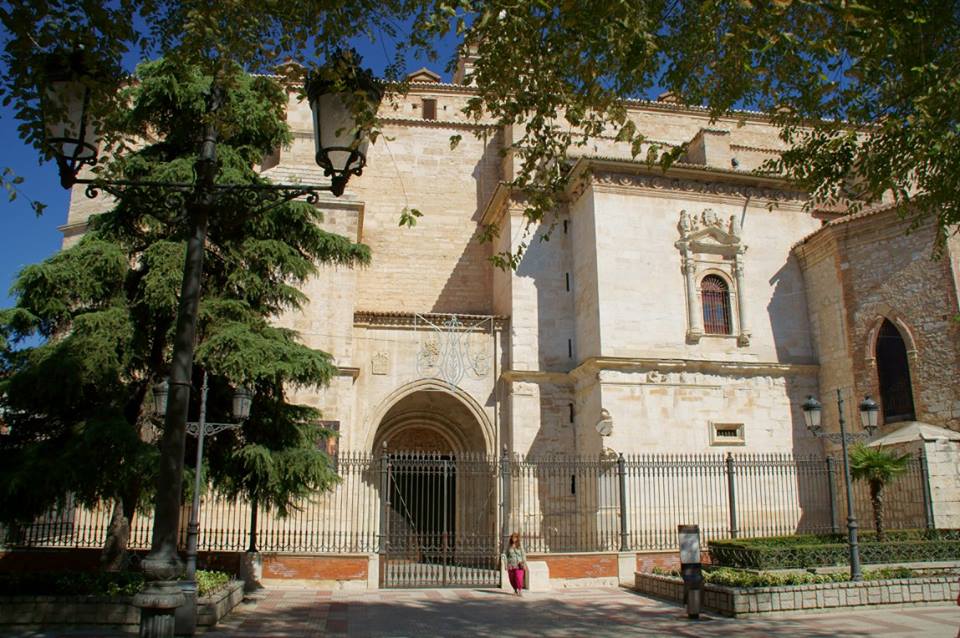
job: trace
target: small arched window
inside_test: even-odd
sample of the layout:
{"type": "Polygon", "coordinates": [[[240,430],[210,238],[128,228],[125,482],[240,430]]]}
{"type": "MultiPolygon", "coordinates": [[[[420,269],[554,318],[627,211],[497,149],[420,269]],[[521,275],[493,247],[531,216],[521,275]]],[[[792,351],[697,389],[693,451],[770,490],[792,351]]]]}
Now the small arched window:
{"type": "Polygon", "coordinates": [[[729,287],[724,279],[716,275],[708,275],[701,280],[701,290],[704,330],[705,334],[732,334],[732,326],[729,287]]]}
{"type": "Polygon", "coordinates": [[[885,423],[915,419],[911,379],[906,348],[902,336],[896,326],[888,320],[884,320],[879,332],[876,347],[876,361],[883,414],[885,423]]]}

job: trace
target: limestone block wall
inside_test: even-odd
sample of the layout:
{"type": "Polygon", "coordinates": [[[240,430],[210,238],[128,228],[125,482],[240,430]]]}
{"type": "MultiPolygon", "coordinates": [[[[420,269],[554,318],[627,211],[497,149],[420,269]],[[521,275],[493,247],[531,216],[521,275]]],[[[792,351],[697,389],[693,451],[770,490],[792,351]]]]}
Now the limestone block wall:
{"type": "Polygon", "coordinates": [[[941,440],[923,442],[927,459],[931,497],[935,527],[939,529],[960,529],[960,442],[941,440]]]}
{"type": "Polygon", "coordinates": [[[590,194],[591,185],[587,187],[589,192],[571,204],[569,220],[570,234],[570,249],[572,254],[573,304],[575,323],[573,350],[578,361],[601,355],[602,349],[602,341],[599,298],[600,273],[596,248],[598,232],[594,199],[590,194]]]}
{"type": "Polygon", "coordinates": [[[820,451],[820,443],[805,430],[799,408],[804,396],[816,387],[815,366],[789,372],[732,370],[725,372],[718,370],[688,371],[651,368],[647,370],[600,370],[593,379],[584,381],[577,393],[583,404],[577,403],[584,420],[577,423],[581,453],[598,453],[605,447],[627,454],[728,452],[811,454],[820,451]],[[594,432],[598,401],[614,418],[613,434],[605,438],[594,432]],[[713,436],[710,429],[717,423],[742,426],[742,441],[725,441],[713,436]]]}
{"type": "MultiPolygon", "coordinates": [[[[476,241],[481,209],[497,185],[499,168],[499,137],[495,129],[468,125],[456,109],[460,97],[444,92],[436,120],[422,120],[413,107],[420,108],[423,97],[437,96],[416,89],[394,106],[388,101],[382,104],[383,134],[370,148],[363,176],[350,178],[345,197],[365,202],[364,241],[372,248],[373,264],[359,276],[357,301],[359,309],[422,312],[491,313],[492,268],[488,260],[492,246],[476,241]],[[416,208],[424,214],[414,228],[399,228],[398,224],[403,208],[416,208]],[[463,137],[454,149],[450,139],[455,134],[463,137]]],[[[287,117],[296,138],[291,148],[280,152],[280,166],[293,166],[305,172],[315,166],[309,106],[291,97],[287,117]]]]}
{"type": "Polygon", "coordinates": [[[522,241],[527,246],[515,272],[502,274],[497,280],[502,288],[495,293],[502,296],[502,312],[509,314],[511,322],[511,368],[515,370],[565,371],[574,367],[576,360],[574,345],[574,273],[571,265],[569,224],[565,215],[559,215],[556,220],[529,229],[519,208],[511,208],[508,220],[506,214],[501,222],[501,235],[510,237],[510,250],[517,251],[522,241]]]}
{"type": "Polygon", "coordinates": [[[508,447],[511,451],[524,456],[575,455],[576,418],[571,418],[574,401],[572,387],[567,383],[523,381],[509,382],[509,397],[512,433],[508,447]]]}
{"type": "MultiPolygon", "coordinates": [[[[814,389],[823,406],[822,420],[827,428],[838,429],[837,403],[835,399],[836,388],[853,388],[853,364],[848,346],[848,323],[844,305],[844,295],[842,287],[842,273],[834,239],[825,236],[821,241],[797,251],[802,265],[812,338],[820,368],[819,387],[814,389]]],[[[855,415],[851,406],[852,401],[848,401],[845,417],[850,424],[855,415]]]]}
{"type": "MultiPolygon", "coordinates": [[[[809,363],[813,361],[800,267],[790,254],[790,245],[817,227],[819,223],[793,202],[769,212],[762,203],[745,202],[742,198],[720,195],[706,199],[667,189],[658,191],[615,182],[596,184],[582,197],[593,195],[595,246],[574,246],[575,252],[592,249],[597,259],[598,304],[602,355],[618,357],[681,357],[687,359],[710,359],[809,363]],[[681,251],[673,244],[681,237],[677,228],[682,209],[697,215],[710,208],[721,220],[742,219],[742,241],[747,247],[743,257],[743,291],[732,286],[731,304],[734,317],[734,335],[705,335],[696,343],[685,343],[688,319],[681,251]],[[748,345],[738,343],[736,325],[745,320],[752,335],[748,345]],[[745,314],[740,318],[735,296],[743,296],[745,314]]],[[[697,263],[696,282],[715,267],[733,283],[732,268],[721,255],[708,255],[697,263]]],[[[578,215],[580,208],[573,208],[572,224],[588,224],[592,221],[578,215]]]]}

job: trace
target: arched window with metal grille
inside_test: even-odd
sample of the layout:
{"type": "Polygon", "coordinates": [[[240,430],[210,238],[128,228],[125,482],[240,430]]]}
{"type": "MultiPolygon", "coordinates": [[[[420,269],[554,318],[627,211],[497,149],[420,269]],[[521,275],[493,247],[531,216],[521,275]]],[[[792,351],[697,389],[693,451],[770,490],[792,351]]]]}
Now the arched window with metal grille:
{"type": "Polygon", "coordinates": [[[704,333],[709,334],[732,334],[731,304],[728,284],[722,277],[715,275],[707,275],[701,281],[700,285],[704,327],[704,333]]]}

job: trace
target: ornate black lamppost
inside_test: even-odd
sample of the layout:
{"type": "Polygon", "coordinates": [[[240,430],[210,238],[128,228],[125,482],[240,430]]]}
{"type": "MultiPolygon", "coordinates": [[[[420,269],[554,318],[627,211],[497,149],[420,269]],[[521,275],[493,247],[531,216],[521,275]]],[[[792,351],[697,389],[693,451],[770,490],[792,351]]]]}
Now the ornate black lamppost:
{"type": "MultiPolygon", "coordinates": [[[[259,203],[271,206],[305,196],[307,203],[316,203],[319,192],[330,191],[339,197],[351,175],[359,175],[365,163],[367,132],[352,117],[361,107],[349,108],[361,101],[375,112],[383,93],[369,72],[355,67],[354,56],[340,55],[330,62],[342,75],[342,93],[333,93],[334,83],[308,79],[306,87],[314,114],[317,161],[331,179],[330,186],[255,184],[217,184],[217,129],[212,122],[206,126],[195,167],[194,183],[173,183],[124,180],[78,179],[80,168],[97,163],[97,133],[89,113],[91,68],[80,49],[56,56],[57,73],[48,73],[49,82],[43,95],[47,148],[57,161],[63,187],[87,183],[86,195],[94,197],[102,190],[119,197],[130,191],[180,194],[190,226],[169,378],[169,395],[161,445],[151,551],[142,563],[148,583],[134,601],[142,609],[140,638],[166,638],[174,636],[174,609],[184,602],[177,581],[182,571],[177,545],[186,428],[204,248],[209,213],[221,197],[242,194],[259,203]]],[[[209,96],[208,109],[211,114],[219,108],[222,96],[215,79],[209,96]]]]}
{"type": "Polygon", "coordinates": [[[853,433],[846,433],[842,394],[838,387],[837,398],[840,433],[829,433],[824,431],[821,424],[822,406],[811,394],[802,405],[806,427],[818,438],[825,438],[833,442],[841,442],[842,448],[848,517],[848,540],[850,560],[851,579],[855,581],[862,580],[858,540],[858,529],[853,498],[852,481],[848,453],[848,443],[867,440],[877,428],[879,408],[878,404],[867,395],[859,406],[860,420],[865,432],[853,433]]]}

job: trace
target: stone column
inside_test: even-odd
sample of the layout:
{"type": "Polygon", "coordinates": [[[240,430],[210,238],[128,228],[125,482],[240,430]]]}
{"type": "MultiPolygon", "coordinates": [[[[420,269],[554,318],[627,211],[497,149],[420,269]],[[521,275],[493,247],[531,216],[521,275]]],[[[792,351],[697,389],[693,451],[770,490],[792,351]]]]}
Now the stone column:
{"type": "Polygon", "coordinates": [[[686,280],[687,303],[688,319],[688,328],[686,338],[688,343],[697,343],[703,334],[703,328],[702,313],[697,293],[696,276],[696,263],[689,248],[685,248],[684,252],[682,269],[686,280]]]}
{"type": "Polygon", "coordinates": [[[737,306],[739,321],[738,346],[749,346],[751,334],[748,322],[746,306],[746,297],[744,287],[743,268],[742,253],[738,252],[735,257],[734,267],[733,269],[735,278],[737,306]]]}

